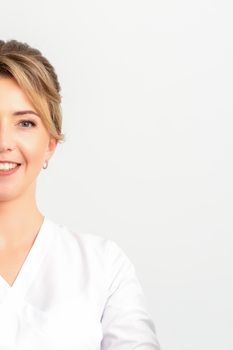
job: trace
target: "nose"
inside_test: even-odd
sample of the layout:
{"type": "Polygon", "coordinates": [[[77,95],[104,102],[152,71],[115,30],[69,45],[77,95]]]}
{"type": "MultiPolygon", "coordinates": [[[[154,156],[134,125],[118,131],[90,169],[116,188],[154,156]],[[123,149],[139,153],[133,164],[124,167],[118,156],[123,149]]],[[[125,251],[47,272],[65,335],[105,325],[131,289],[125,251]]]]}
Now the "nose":
{"type": "Polygon", "coordinates": [[[2,153],[14,150],[15,149],[15,145],[14,138],[11,131],[9,126],[5,123],[1,122],[0,125],[0,153],[2,153]]]}

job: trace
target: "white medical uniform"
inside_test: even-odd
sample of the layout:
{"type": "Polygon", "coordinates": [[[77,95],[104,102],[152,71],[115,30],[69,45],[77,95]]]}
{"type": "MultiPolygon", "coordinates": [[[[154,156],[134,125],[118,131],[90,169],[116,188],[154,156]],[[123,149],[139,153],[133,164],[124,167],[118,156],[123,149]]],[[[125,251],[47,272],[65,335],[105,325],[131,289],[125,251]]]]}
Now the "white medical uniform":
{"type": "Polygon", "coordinates": [[[160,349],[156,336],[153,322],[146,310],[143,292],[135,274],[134,266],[118,245],[112,241],[96,235],[72,232],[64,226],[57,224],[45,217],[43,223],[31,249],[12,287],[0,276],[0,350],[7,350],[54,350],[156,350],[160,349]]]}

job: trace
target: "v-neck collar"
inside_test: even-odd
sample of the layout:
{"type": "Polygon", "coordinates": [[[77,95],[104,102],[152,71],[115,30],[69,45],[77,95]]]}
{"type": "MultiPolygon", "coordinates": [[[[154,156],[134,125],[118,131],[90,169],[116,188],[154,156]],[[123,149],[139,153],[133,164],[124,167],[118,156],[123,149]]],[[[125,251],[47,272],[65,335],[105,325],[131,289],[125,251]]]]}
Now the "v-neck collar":
{"type": "Polygon", "coordinates": [[[13,296],[17,298],[24,297],[33,280],[36,276],[38,270],[49,248],[51,241],[54,236],[54,226],[53,222],[48,219],[45,216],[38,233],[28,254],[14,282],[12,286],[8,284],[4,278],[0,274],[0,304],[5,297],[11,298],[13,296]]]}

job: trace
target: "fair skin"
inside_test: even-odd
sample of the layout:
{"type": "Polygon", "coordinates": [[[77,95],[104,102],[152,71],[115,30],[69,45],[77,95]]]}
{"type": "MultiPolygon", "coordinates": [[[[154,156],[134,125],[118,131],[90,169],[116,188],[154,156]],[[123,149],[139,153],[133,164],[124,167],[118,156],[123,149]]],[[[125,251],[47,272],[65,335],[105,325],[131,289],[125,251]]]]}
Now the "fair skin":
{"type": "Polygon", "coordinates": [[[22,262],[30,249],[43,222],[44,217],[37,207],[36,200],[36,179],[40,172],[45,161],[50,159],[56,149],[57,141],[51,137],[38,115],[31,113],[19,115],[18,112],[29,111],[36,112],[26,95],[13,79],[0,76],[0,161],[10,160],[21,164],[16,172],[8,176],[0,176],[0,274],[3,275],[1,268],[5,265],[1,263],[6,262],[18,254],[18,265],[22,265],[22,262]]]}

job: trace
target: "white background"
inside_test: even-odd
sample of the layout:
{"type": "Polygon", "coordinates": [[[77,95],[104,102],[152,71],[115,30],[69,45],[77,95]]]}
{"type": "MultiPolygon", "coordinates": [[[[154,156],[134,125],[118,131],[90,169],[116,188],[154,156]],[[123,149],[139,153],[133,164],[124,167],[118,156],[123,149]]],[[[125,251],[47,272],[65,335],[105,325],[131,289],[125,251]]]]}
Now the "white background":
{"type": "Polygon", "coordinates": [[[34,1],[1,1],[1,14],[0,33],[1,39],[18,39],[40,49],[56,68],[62,87],[65,143],[59,146],[47,170],[42,172],[38,185],[38,199],[41,210],[54,221],[62,223],[74,230],[97,234],[114,240],[123,248],[134,264],[148,301],[150,312],[155,323],[159,340],[163,350],[233,350],[233,284],[232,280],[233,182],[233,40],[232,1],[170,0],[156,1],[142,0],[34,1]]]}

